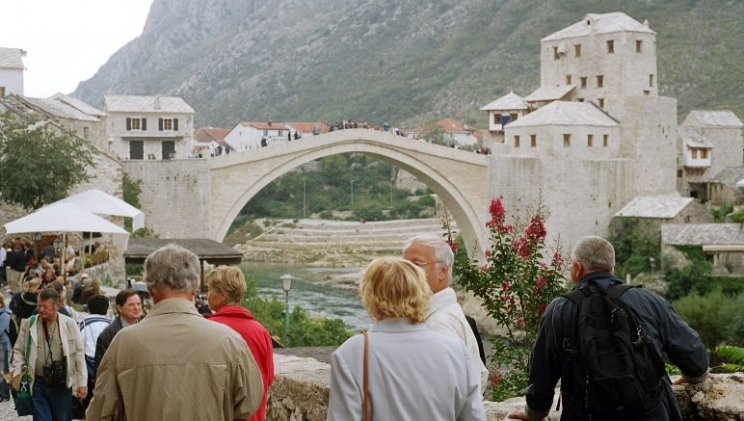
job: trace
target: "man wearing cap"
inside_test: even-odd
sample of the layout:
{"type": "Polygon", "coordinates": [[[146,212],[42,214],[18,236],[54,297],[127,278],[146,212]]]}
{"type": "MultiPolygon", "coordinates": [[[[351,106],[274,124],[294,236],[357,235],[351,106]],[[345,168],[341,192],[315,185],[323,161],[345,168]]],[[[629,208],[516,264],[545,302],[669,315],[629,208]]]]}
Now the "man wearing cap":
{"type": "Polygon", "coordinates": [[[121,330],[104,355],[97,373],[95,393],[86,414],[89,421],[106,420],[225,420],[248,419],[258,410],[263,394],[262,376],[250,351],[242,337],[228,326],[206,320],[195,310],[193,300],[200,283],[200,262],[195,254],[175,244],[171,244],[157,250],[148,256],[145,262],[145,282],[155,304],[148,316],[135,326],[121,330]]]}

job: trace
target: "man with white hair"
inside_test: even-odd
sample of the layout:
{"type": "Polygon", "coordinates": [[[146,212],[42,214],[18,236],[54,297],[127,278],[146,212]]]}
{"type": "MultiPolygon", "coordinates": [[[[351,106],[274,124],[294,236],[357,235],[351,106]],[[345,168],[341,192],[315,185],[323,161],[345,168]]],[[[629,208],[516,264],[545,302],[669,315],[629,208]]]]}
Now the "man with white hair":
{"type": "Polygon", "coordinates": [[[474,333],[468,322],[462,309],[457,300],[455,291],[449,286],[452,279],[452,267],[454,260],[454,253],[448,244],[441,236],[431,235],[420,235],[410,239],[404,248],[403,257],[418,266],[425,272],[432,294],[429,309],[426,316],[425,324],[430,329],[446,335],[458,338],[466,345],[472,362],[481,376],[481,391],[485,390],[488,375],[488,371],[481,359],[478,343],[474,333]]]}
{"type": "Polygon", "coordinates": [[[119,331],[108,348],[97,371],[96,387],[86,415],[86,420],[224,420],[248,419],[259,407],[263,394],[263,384],[261,374],[251,353],[242,337],[229,327],[206,320],[196,310],[192,302],[200,281],[200,266],[198,256],[174,243],[157,250],[148,256],[145,262],[145,282],[155,305],[146,317],[139,323],[119,331]]]}

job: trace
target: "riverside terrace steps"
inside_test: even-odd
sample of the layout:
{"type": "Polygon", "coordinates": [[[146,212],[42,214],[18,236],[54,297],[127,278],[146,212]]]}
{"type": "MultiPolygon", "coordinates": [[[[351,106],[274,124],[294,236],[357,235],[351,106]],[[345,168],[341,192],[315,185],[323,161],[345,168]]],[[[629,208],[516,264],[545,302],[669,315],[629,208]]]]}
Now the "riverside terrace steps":
{"type": "MultiPolygon", "coordinates": [[[[348,255],[350,261],[358,260],[355,255],[399,254],[406,241],[411,237],[422,234],[444,234],[441,221],[437,218],[389,221],[360,222],[315,220],[303,219],[296,222],[289,220],[280,221],[269,227],[264,227],[265,231],[261,235],[237,245],[237,249],[244,253],[245,259],[249,261],[269,261],[276,260],[288,262],[311,262],[333,256],[341,260],[338,255],[348,255]]],[[[457,230],[454,223],[453,230],[457,230]]]]}

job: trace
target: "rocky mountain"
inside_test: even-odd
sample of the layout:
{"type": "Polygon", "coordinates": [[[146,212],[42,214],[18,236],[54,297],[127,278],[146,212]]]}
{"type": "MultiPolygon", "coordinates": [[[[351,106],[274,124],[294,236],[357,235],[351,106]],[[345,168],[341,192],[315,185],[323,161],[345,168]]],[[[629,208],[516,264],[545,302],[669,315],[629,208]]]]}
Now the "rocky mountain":
{"type": "Polygon", "coordinates": [[[308,121],[357,119],[380,125],[384,120],[398,125],[448,116],[484,126],[486,116],[477,109],[511,90],[525,97],[539,86],[539,39],[580,20],[586,13],[623,12],[642,22],[646,19],[657,34],[660,94],[678,98],[681,120],[690,109],[731,109],[744,119],[744,0],[455,0],[154,0],[143,33],[118,51],[92,78],[81,83],[72,95],[98,107],[106,94],[151,95],[180,95],[196,109],[197,125],[231,127],[241,120],[308,121]]]}

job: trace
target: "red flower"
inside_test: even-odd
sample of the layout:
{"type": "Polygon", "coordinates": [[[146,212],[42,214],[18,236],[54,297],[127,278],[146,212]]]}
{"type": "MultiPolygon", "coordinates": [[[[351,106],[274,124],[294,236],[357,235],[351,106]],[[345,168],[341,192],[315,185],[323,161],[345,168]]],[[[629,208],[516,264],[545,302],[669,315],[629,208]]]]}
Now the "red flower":
{"type": "Polygon", "coordinates": [[[547,233],[540,215],[536,215],[532,217],[529,225],[526,230],[526,235],[531,239],[537,240],[541,240],[545,239],[547,233]]]}
{"type": "Polygon", "coordinates": [[[504,281],[501,286],[504,291],[509,291],[510,287],[510,284],[508,282],[504,281]]]}
{"type": "Polygon", "coordinates": [[[502,203],[500,199],[496,198],[491,201],[489,208],[489,212],[493,220],[503,220],[505,212],[502,203]]]}
{"type": "Polygon", "coordinates": [[[497,385],[501,380],[501,378],[498,374],[494,374],[491,378],[491,381],[493,385],[497,385]]]}
{"type": "Polygon", "coordinates": [[[525,324],[524,318],[521,317],[517,319],[516,325],[521,328],[522,328],[526,325],[525,324]]]}
{"type": "Polygon", "coordinates": [[[545,286],[547,284],[545,280],[541,277],[535,281],[535,286],[536,284],[537,288],[541,288],[545,286]]]}
{"type": "Polygon", "coordinates": [[[490,249],[485,251],[485,256],[486,258],[490,258],[492,256],[492,252],[490,249]]]}
{"type": "Polygon", "coordinates": [[[457,242],[451,239],[447,239],[446,241],[449,246],[453,252],[454,253],[456,253],[458,249],[458,245],[457,242]]]}

